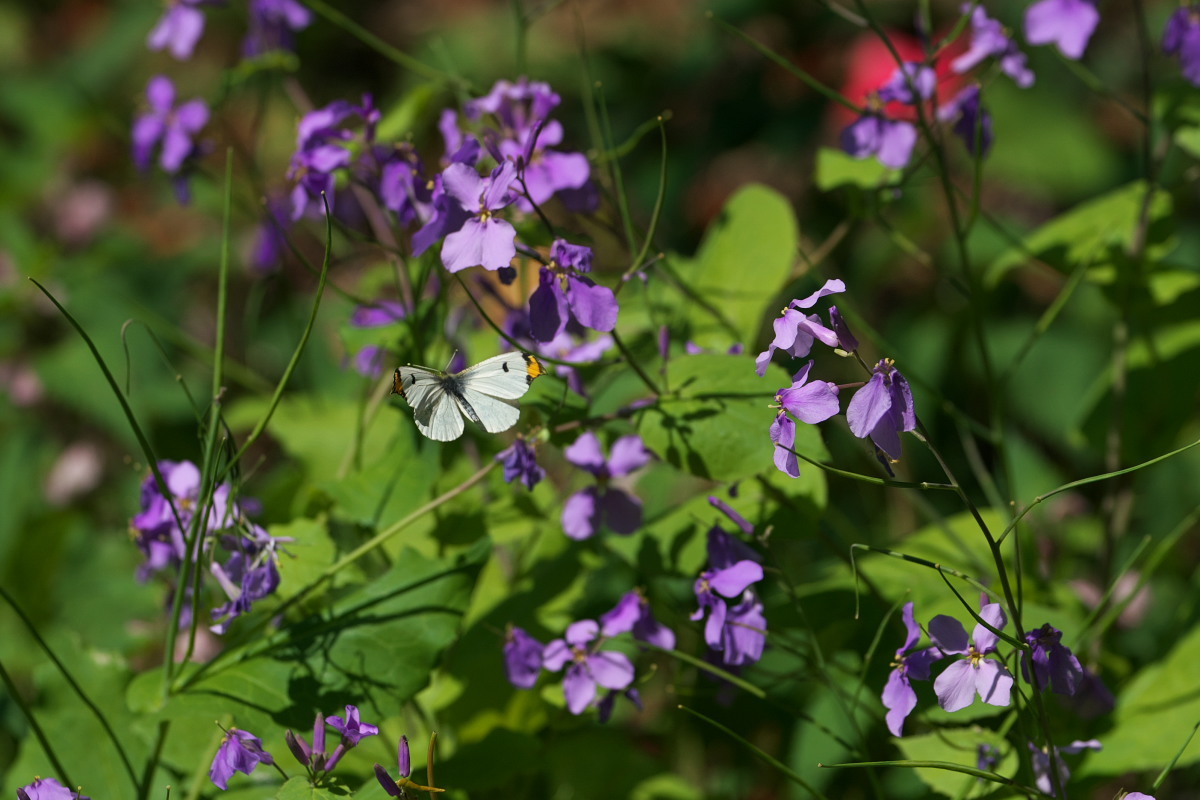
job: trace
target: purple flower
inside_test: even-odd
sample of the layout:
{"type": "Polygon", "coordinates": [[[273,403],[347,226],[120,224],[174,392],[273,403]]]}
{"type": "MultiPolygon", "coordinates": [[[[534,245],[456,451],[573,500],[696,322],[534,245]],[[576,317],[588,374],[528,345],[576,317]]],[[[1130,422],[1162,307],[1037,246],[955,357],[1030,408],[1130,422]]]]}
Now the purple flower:
{"type": "Polygon", "coordinates": [[[525,485],[527,489],[532,490],[546,475],[545,470],[537,464],[535,451],[524,437],[518,436],[509,447],[497,454],[495,459],[501,462],[503,469],[503,478],[506,484],[518,480],[525,485]]]}
{"type": "MultiPolygon", "coordinates": [[[[1048,751],[1029,741],[1028,745],[1031,752],[1031,766],[1035,776],[1035,784],[1040,791],[1052,797],[1055,795],[1051,773],[1051,761],[1048,751]]],[[[1101,743],[1096,739],[1084,741],[1077,740],[1068,745],[1054,748],[1056,754],[1057,770],[1060,785],[1065,785],[1071,775],[1062,757],[1065,754],[1075,754],[1087,749],[1096,750],[1102,749],[1101,743]]]]}
{"type": "Polygon", "coordinates": [[[968,71],[989,56],[999,59],[1002,71],[1010,77],[1021,88],[1027,88],[1034,83],[1035,77],[1026,65],[1026,57],[1017,47],[1016,43],[1006,33],[1001,23],[990,18],[982,7],[977,5],[972,9],[969,3],[961,7],[964,13],[971,10],[971,40],[969,49],[951,63],[951,70],[960,74],[968,71]]]}
{"type": "Polygon", "coordinates": [[[916,426],[916,418],[911,391],[907,381],[895,367],[891,359],[881,359],[874,369],[871,379],[855,393],[847,408],[846,416],[851,432],[858,438],[870,437],[876,446],[894,461],[899,460],[902,452],[899,435],[903,431],[912,431],[916,426]]]}
{"type": "Polygon", "coordinates": [[[673,632],[653,617],[648,600],[642,592],[634,590],[625,594],[614,608],[600,617],[603,636],[610,637],[632,631],[634,638],[668,650],[674,649],[676,640],[673,632]]]}
{"type": "Polygon", "coordinates": [[[613,443],[610,458],[606,459],[599,439],[590,431],[580,436],[564,453],[568,461],[596,476],[597,484],[574,494],[566,501],[562,514],[562,524],[567,537],[580,540],[589,538],[604,526],[619,534],[632,534],[642,523],[642,510],[640,500],[628,492],[608,485],[611,479],[628,475],[650,462],[651,455],[638,435],[623,436],[613,443]]]}
{"type": "Polygon", "coordinates": [[[1111,693],[1097,674],[1088,669],[1084,668],[1074,694],[1064,698],[1063,705],[1073,713],[1084,719],[1091,719],[1111,713],[1115,707],[1115,699],[1111,693]]]}
{"type": "Polygon", "coordinates": [[[1179,55],[1183,76],[1194,85],[1200,86],[1200,11],[1191,5],[1178,8],[1168,20],[1164,32],[1162,46],[1164,53],[1168,55],[1179,55]]]}
{"type": "Polygon", "coordinates": [[[227,603],[211,611],[212,619],[218,622],[209,628],[215,633],[224,634],[234,619],[250,610],[254,602],[270,595],[279,587],[280,579],[277,565],[279,544],[291,539],[273,537],[256,524],[249,528],[253,536],[222,537],[227,549],[231,550],[232,554],[223,566],[215,561],[210,565],[212,573],[229,598],[227,603]]]}
{"type": "Polygon", "coordinates": [[[989,150],[993,140],[992,123],[991,115],[981,106],[979,86],[971,85],[962,90],[938,112],[939,119],[944,122],[954,121],[953,130],[964,142],[969,152],[973,155],[985,156],[989,150]]]}
{"type": "MultiPolygon", "coordinates": [[[[185,551],[184,533],[191,525],[201,493],[201,473],[196,465],[187,461],[177,462],[163,460],[158,465],[169,495],[163,494],[154,475],[148,475],[141,486],[141,511],[131,519],[131,527],[136,535],[136,542],[147,560],[138,568],[138,579],[143,581],[156,572],[176,567],[183,558],[185,551]]],[[[207,532],[229,529],[243,514],[236,504],[229,502],[229,484],[221,484],[213,493],[212,502],[207,511],[207,532]]]]}
{"type": "Polygon", "coordinates": [[[147,45],[150,50],[156,51],[168,49],[176,59],[183,60],[190,59],[196,44],[203,33],[205,25],[205,18],[200,8],[206,5],[218,5],[220,0],[168,0],[164,12],[148,36],[147,45]]]}
{"type": "Polygon", "coordinates": [[[917,131],[914,125],[906,121],[889,119],[876,112],[868,111],[841,131],[840,144],[843,151],[857,159],[875,156],[882,165],[893,169],[902,169],[908,164],[917,139],[917,131]]]}
{"type": "Polygon", "coordinates": [[[705,629],[705,640],[711,648],[721,650],[724,645],[722,636],[728,609],[724,598],[732,599],[739,598],[753,584],[763,579],[764,574],[761,566],[755,559],[742,557],[748,549],[739,542],[716,527],[709,531],[708,547],[710,568],[702,572],[693,585],[699,608],[690,616],[693,621],[698,621],[708,613],[705,629]]]}
{"type": "Polygon", "coordinates": [[[399,225],[406,227],[416,220],[429,220],[434,214],[433,188],[423,174],[423,165],[413,146],[407,142],[395,145],[385,158],[379,176],[378,194],[385,207],[394,212],[399,225]]]}
{"type": "Polygon", "coordinates": [[[816,381],[808,384],[808,376],[813,364],[810,359],[793,377],[793,382],[790,387],[778,390],[775,399],[781,408],[807,424],[818,424],[840,413],[840,406],[838,400],[838,385],[827,381],[816,381]]]}
{"type": "Polygon", "coordinates": [[[356,372],[366,377],[377,378],[386,371],[388,353],[386,349],[375,345],[366,345],[355,354],[352,364],[356,372]]]}
{"type": "Polygon", "coordinates": [[[312,12],[295,0],[251,0],[249,7],[249,22],[247,34],[243,41],[242,50],[244,56],[250,58],[270,52],[281,50],[290,51],[294,50],[294,33],[309,26],[312,21],[312,12]]]}
{"type": "Polygon", "coordinates": [[[543,651],[543,660],[545,668],[555,672],[567,667],[563,683],[564,695],[570,712],[578,715],[592,703],[597,693],[597,686],[613,690],[623,690],[633,682],[634,668],[625,654],[613,651],[602,651],[598,648],[605,639],[597,637],[600,631],[598,623],[592,620],[582,620],[569,626],[563,639],[557,639],[549,643],[543,651]]]}
{"type": "Polygon", "coordinates": [[[878,97],[883,102],[898,102],[908,105],[915,105],[918,97],[921,101],[930,99],[936,89],[937,80],[935,70],[917,62],[905,62],[901,67],[897,68],[887,83],[878,90],[878,97]],[[917,93],[916,98],[912,93],[913,88],[917,93]]]}
{"type": "Polygon", "coordinates": [[[37,778],[33,783],[17,789],[18,800],[89,800],[91,799],[65,787],[54,778],[37,778]]]}
{"type": "Polygon", "coordinates": [[[483,178],[471,167],[461,164],[451,164],[442,174],[443,187],[448,197],[469,215],[461,227],[446,236],[441,253],[443,264],[448,271],[455,272],[474,266],[482,266],[486,269],[495,270],[509,265],[516,252],[514,243],[516,232],[510,223],[494,215],[513,201],[509,189],[516,177],[516,168],[512,163],[506,162],[496,168],[488,178],[483,178]]]}
{"type": "Polygon", "coordinates": [[[561,98],[545,82],[531,82],[522,76],[516,83],[505,80],[498,81],[487,95],[467,102],[465,106],[466,117],[479,120],[485,114],[492,116],[500,125],[502,135],[511,138],[520,138],[532,132],[561,102],[561,98]]]}
{"type": "Polygon", "coordinates": [[[203,100],[196,98],[175,106],[176,89],[168,77],[159,75],[150,79],[146,90],[149,112],[137,118],[132,129],[133,161],[138,168],[144,170],[149,167],[155,149],[161,146],[158,163],[167,174],[178,174],[187,159],[199,152],[193,138],[208,123],[209,111],[203,100]]]}
{"type": "Polygon", "coordinates": [[[991,771],[995,769],[999,763],[1000,755],[1000,751],[996,746],[986,743],[982,743],[977,746],[977,765],[978,769],[991,771]]]}
{"type": "Polygon", "coordinates": [[[386,326],[405,319],[407,312],[403,304],[397,301],[389,300],[380,300],[367,305],[358,305],[352,313],[350,320],[350,325],[357,328],[370,328],[386,326]]]}
{"type": "Polygon", "coordinates": [[[850,330],[847,323],[841,315],[836,306],[830,306],[829,310],[830,324],[838,338],[838,348],[847,353],[855,352],[858,348],[859,342],[850,330]]]}
{"type": "Polygon", "coordinates": [[[902,617],[906,630],[906,638],[901,648],[897,649],[892,664],[893,668],[882,692],[882,704],[889,709],[886,718],[888,729],[895,736],[901,736],[904,721],[916,706],[917,697],[910,680],[928,680],[931,665],[944,656],[937,647],[929,647],[909,653],[920,639],[921,631],[913,616],[914,603],[910,602],[903,606],[902,617]]]}
{"type": "Polygon", "coordinates": [[[845,285],[841,280],[831,279],[811,295],[803,299],[794,299],[773,323],[774,337],[768,348],[756,357],[756,372],[760,377],[764,375],[775,350],[782,350],[796,358],[802,358],[808,355],[816,339],[831,347],[838,346],[837,334],[823,325],[816,314],[805,315],[802,311],[813,306],[824,296],[845,291],[845,285]]]}
{"type": "Polygon", "coordinates": [[[529,635],[521,628],[510,625],[506,635],[504,646],[504,657],[506,672],[509,682],[515,687],[525,689],[532,688],[536,683],[543,666],[542,654],[545,647],[540,642],[529,635]]]}
{"type": "Polygon", "coordinates": [[[1032,648],[1031,657],[1023,657],[1021,662],[1022,672],[1027,682],[1031,682],[1029,672],[1029,662],[1031,659],[1038,686],[1042,691],[1050,687],[1056,694],[1073,695],[1083,682],[1083,668],[1070,649],[1061,644],[1062,632],[1047,623],[1039,628],[1026,633],[1025,639],[1032,648]]]}
{"type": "Polygon", "coordinates": [[[1088,0],[1040,0],[1026,10],[1024,19],[1026,40],[1032,45],[1055,44],[1065,57],[1076,60],[1081,58],[1101,17],[1094,4],[1088,0]]]}
{"type": "Polygon", "coordinates": [[[714,649],[720,650],[722,663],[728,666],[735,667],[757,662],[761,657],[764,649],[767,626],[763,606],[753,591],[748,589],[743,594],[739,603],[728,608],[720,635],[720,646],[714,649]]]}
{"type": "Polygon", "coordinates": [[[781,409],[771,424],[769,431],[770,438],[774,446],[773,460],[776,468],[793,478],[799,478],[798,458],[794,452],[796,429],[794,421],[781,409]]]}
{"type": "MultiPolygon", "coordinates": [[[[941,707],[948,712],[958,711],[973,704],[976,693],[986,703],[996,706],[1009,705],[1013,678],[1001,662],[985,657],[996,650],[998,636],[982,624],[976,624],[969,643],[965,629],[957,619],[944,615],[938,615],[929,622],[929,633],[933,643],[946,655],[961,655],[966,656],[949,665],[935,680],[934,689],[941,707]]],[[[1002,629],[1006,623],[1006,616],[998,603],[983,605],[979,616],[996,630],[1002,629]]]]}
{"type": "Polygon", "coordinates": [[[249,265],[255,274],[262,275],[274,272],[279,265],[283,253],[287,247],[287,240],[285,232],[289,224],[285,204],[280,196],[272,196],[267,199],[263,215],[255,231],[249,265]]]}
{"type": "Polygon", "coordinates": [[[334,208],[335,171],[351,166],[352,156],[346,145],[356,136],[344,123],[355,116],[364,122],[363,138],[368,150],[374,139],[374,128],[380,115],[369,96],[365,96],[360,107],[341,99],[305,114],[297,125],[297,148],[290,161],[287,178],[296,182],[291,194],[293,220],[306,216],[324,216],[325,206],[320,195],[325,194],[330,210],[334,208]]]}
{"type": "Polygon", "coordinates": [[[351,705],[345,705],[346,714],[344,718],[340,716],[331,716],[326,719],[327,723],[341,734],[343,743],[348,747],[356,746],[363,738],[379,734],[378,726],[361,722],[358,707],[351,705]]]}
{"type": "Polygon", "coordinates": [[[585,246],[573,245],[557,238],[552,245],[550,265],[542,267],[539,274],[539,285],[529,299],[530,334],[534,340],[543,343],[552,341],[564,332],[572,316],[584,327],[603,332],[613,331],[620,308],[612,290],[596,284],[583,274],[590,271],[593,254],[591,249],[585,246]]]}
{"type": "Polygon", "coordinates": [[[225,791],[229,779],[235,771],[249,775],[260,763],[269,765],[274,764],[273,757],[263,749],[261,741],[251,733],[235,728],[230,728],[225,735],[210,768],[210,779],[219,788],[225,791]]]}
{"type": "Polygon", "coordinates": [[[1153,796],[1138,792],[1130,792],[1125,794],[1122,800],[1156,800],[1153,796]]]}

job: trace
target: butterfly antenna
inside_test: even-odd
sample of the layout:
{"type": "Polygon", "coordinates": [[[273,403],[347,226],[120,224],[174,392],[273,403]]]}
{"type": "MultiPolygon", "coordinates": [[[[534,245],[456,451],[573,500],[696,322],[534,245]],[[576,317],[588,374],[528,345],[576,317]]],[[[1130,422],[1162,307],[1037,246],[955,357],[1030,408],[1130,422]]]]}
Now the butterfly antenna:
{"type": "Polygon", "coordinates": [[[449,372],[449,369],[454,360],[457,355],[457,348],[453,352],[444,369],[443,372],[449,372]]]}

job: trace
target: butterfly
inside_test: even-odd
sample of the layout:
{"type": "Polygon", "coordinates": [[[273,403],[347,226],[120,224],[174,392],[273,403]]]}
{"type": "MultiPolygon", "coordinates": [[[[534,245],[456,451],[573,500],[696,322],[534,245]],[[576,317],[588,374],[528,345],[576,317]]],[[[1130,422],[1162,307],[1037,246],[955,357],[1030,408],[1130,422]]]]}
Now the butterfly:
{"type": "Polygon", "coordinates": [[[407,365],[395,369],[392,393],[401,395],[413,409],[416,425],[422,434],[436,441],[451,441],[461,436],[464,430],[464,416],[483,426],[490,433],[502,432],[515,425],[519,417],[518,399],[526,393],[533,380],[546,372],[544,365],[534,356],[519,352],[512,352],[487,359],[458,373],[450,373],[425,367],[407,365]]]}

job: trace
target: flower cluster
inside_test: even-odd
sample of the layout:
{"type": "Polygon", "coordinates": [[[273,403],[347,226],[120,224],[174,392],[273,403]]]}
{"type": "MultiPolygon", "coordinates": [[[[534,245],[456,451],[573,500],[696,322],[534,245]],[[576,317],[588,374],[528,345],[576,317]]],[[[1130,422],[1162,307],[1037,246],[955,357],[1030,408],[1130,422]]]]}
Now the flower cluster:
{"type": "MultiPolygon", "coordinates": [[[[841,148],[858,159],[873,156],[888,168],[900,169],[908,164],[918,138],[917,129],[912,123],[884,112],[888,103],[911,107],[929,102],[936,95],[940,52],[927,64],[916,62],[901,62],[886,83],[867,97],[866,107],[860,117],[841,132],[841,148]]],[[[949,65],[952,76],[966,74],[988,59],[998,64],[1000,70],[1022,88],[1033,86],[1035,77],[1016,41],[1002,23],[990,17],[982,4],[968,3],[962,6],[962,12],[969,15],[969,42],[965,51],[955,56],[949,65]]],[[[1065,57],[1076,60],[1081,58],[1099,21],[1099,13],[1091,0],[1040,0],[1027,9],[1024,18],[1025,40],[1032,45],[1054,44],[1065,57]]],[[[985,156],[992,142],[992,119],[980,103],[980,86],[973,84],[964,88],[937,110],[936,117],[961,137],[972,155],[985,156]]],[[[1164,49],[1173,53],[1165,41],[1164,49]]]]}
{"type": "Polygon", "coordinates": [[[611,484],[612,479],[627,476],[649,463],[652,457],[639,435],[622,436],[612,444],[610,457],[606,458],[599,438],[590,431],[580,436],[564,453],[568,461],[593,475],[597,483],[574,494],[564,504],[562,515],[563,530],[569,538],[580,540],[589,538],[605,527],[619,534],[631,534],[642,525],[642,503],[635,495],[611,484]]]}
{"type": "Polygon", "coordinates": [[[145,559],[137,573],[138,580],[145,581],[155,574],[164,573],[173,583],[188,554],[188,534],[203,537],[199,547],[193,546],[192,552],[208,559],[213,576],[229,601],[212,611],[213,632],[224,633],[233,619],[249,611],[254,602],[272,594],[279,585],[278,561],[280,544],[289,540],[274,536],[248,519],[244,505],[232,499],[229,483],[214,487],[209,503],[201,508],[202,478],[199,468],[191,462],[160,461],[158,466],[165,486],[153,475],[146,477],[141,490],[141,511],[130,520],[132,534],[145,559]],[[216,557],[218,547],[228,555],[223,563],[216,557]]]}
{"type": "MultiPolygon", "coordinates": [[[[148,170],[157,149],[159,166],[171,178],[179,202],[186,204],[190,198],[188,178],[206,149],[196,138],[208,121],[210,113],[206,103],[199,97],[176,104],[177,91],[170,78],[161,75],[151,78],[146,90],[148,110],[136,118],[132,130],[133,160],[140,170],[148,170]]],[[[291,51],[294,46],[294,34],[312,24],[312,13],[296,0],[250,0],[248,10],[248,28],[242,47],[243,56],[251,58],[278,51],[291,51]]],[[[205,8],[225,6],[224,0],[167,0],[163,13],[147,36],[147,47],[153,51],[167,50],[180,61],[191,58],[206,26],[205,8]]]]}
{"type": "MultiPolygon", "coordinates": [[[[916,649],[922,630],[913,617],[914,604],[910,602],[903,607],[902,618],[906,631],[905,642],[895,653],[891,671],[882,693],[882,703],[888,710],[886,719],[889,730],[895,736],[901,736],[904,722],[917,705],[917,696],[911,681],[930,679],[932,665],[946,658],[960,655],[934,679],[933,689],[941,707],[948,712],[959,711],[973,704],[976,697],[993,706],[1009,706],[1014,680],[1013,676],[995,654],[1001,640],[998,634],[1007,625],[1007,615],[998,603],[984,603],[979,613],[979,620],[969,637],[961,621],[946,615],[938,615],[929,621],[928,630],[931,646],[916,649]]],[[[1058,694],[1072,695],[1083,685],[1085,673],[1075,656],[1061,642],[1061,632],[1047,624],[1024,635],[1030,650],[1021,659],[1024,679],[1042,691],[1050,688],[1058,694]]]]}
{"type": "Polygon", "coordinates": [[[291,752],[312,777],[332,771],[347,751],[358,745],[363,738],[379,734],[378,726],[361,722],[359,709],[352,705],[345,705],[345,717],[335,715],[327,718],[320,712],[316,715],[313,728],[313,740],[311,746],[303,737],[288,730],[285,735],[285,741],[291,752]],[[326,754],[326,726],[334,728],[340,735],[339,742],[332,753],[326,754]]]}
{"type": "MultiPolygon", "coordinates": [[[[870,437],[879,452],[891,461],[898,461],[902,455],[899,433],[916,429],[916,416],[910,386],[891,359],[880,359],[872,369],[870,378],[852,397],[845,413],[851,432],[858,438],[870,437]]],[[[822,297],[846,290],[843,281],[831,279],[809,297],[792,301],[774,322],[775,335],[767,350],[760,353],[756,361],[758,375],[764,375],[774,353],[781,350],[796,359],[808,356],[817,340],[844,353],[857,352],[859,344],[835,306],[829,308],[830,323],[827,327],[817,314],[806,314],[822,297]]],[[[799,477],[798,459],[794,451],[796,432],[795,419],[810,425],[825,421],[840,413],[839,385],[823,380],[809,381],[813,362],[809,361],[793,376],[791,386],[778,389],[775,399],[778,410],[769,431],[774,448],[774,463],[779,470],[792,477],[799,477]]]]}
{"type": "Polygon", "coordinates": [[[711,651],[719,656],[719,662],[728,667],[741,667],[758,661],[763,653],[767,627],[763,605],[751,587],[763,579],[764,575],[759,556],[754,550],[716,525],[707,532],[708,566],[695,581],[693,589],[699,606],[690,618],[695,621],[705,618],[704,638],[711,651]]]}
{"type": "Polygon", "coordinates": [[[519,627],[509,626],[503,650],[506,675],[514,687],[525,689],[535,686],[542,671],[559,672],[564,670],[563,691],[568,710],[577,716],[593,705],[597,707],[601,722],[606,721],[611,714],[616,697],[622,694],[640,707],[640,697],[632,685],[635,675],[633,664],[625,653],[603,647],[612,639],[627,633],[637,640],[665,649],[674,649],[675,633],[654,618],[647,597],[640,591],[631,591],[622,597],[614,608],[596,620],[583,620],[570,624],[563,637],[544,645],[519,627]],[[608,691],[603,697],[598,697],[600,687],[608,691]]]}

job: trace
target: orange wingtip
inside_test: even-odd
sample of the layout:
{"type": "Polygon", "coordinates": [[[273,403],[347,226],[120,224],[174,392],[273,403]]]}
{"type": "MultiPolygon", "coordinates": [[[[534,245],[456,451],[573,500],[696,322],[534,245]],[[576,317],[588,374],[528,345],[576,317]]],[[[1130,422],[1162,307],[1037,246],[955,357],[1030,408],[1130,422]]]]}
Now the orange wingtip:
{"type": "Polygon", "coordinates": [[[527,366],[527,374],[530,381],[546,373],[544,365],[534,356],[528,354],[524,354],[524,358],[527,366]]]}

